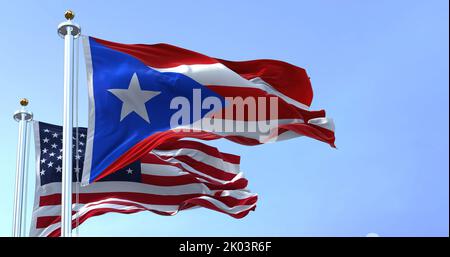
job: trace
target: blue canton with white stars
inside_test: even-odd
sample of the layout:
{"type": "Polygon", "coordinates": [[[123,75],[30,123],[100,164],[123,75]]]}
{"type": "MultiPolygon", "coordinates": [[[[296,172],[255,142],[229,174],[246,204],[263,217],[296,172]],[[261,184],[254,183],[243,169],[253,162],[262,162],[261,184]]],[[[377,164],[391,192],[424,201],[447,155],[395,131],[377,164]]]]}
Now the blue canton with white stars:
{"type": "MultiPolygon", "coordinates": [[[[39,173],[41,186],[49,183],[62,181],[62,159],[63,155],[62,144],[63,140],[62,136],[63,128],[59,126],[42,122],[39,122],[39,136],[38,134],[40,148],[39,157],[39,173]]],[[[72,177],[74,182],[81,181],[83,170],[85,152],[87,135],[87,128],[80,127],[78,130],[78,145],[77,142],[77,129],[74,128],[73,133],[73,159],[72,157],[73,172],[72,177]]],[[[141,165],[140,161],[137,161],[113,173],[98,181],[118,181],[141,182],[141,165]]]]}

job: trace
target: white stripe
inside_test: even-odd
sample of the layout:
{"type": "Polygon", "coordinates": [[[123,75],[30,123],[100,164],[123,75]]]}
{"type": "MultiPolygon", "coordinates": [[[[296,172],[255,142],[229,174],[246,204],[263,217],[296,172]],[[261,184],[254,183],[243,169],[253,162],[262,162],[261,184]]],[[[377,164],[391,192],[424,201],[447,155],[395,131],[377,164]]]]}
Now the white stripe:
{"type": "Polygon", "coordinates": [[[177,150],[160,150],[156,149],[152,150],[152,153],[162,156],[188,156],[195,160],[203,163],[217,168],[225,172],[236,174],[240,172],[240,168],[238,164],[234,164],[226,161],[222,159],[209,155],[201,151],[186,148],[182,148],[177,150]]]}
{"type": "MultiPolygon", "coordinates": [[[[241,121],[217,119],[207,117],[188,125],[184,125],[173,129],[173,131],[181,131],[185,130],[189,131],[191,129],[207,132],[221,136],[237,136],[256,140],[260,143],[268,143],[281,141],[304,135],[291,131],[287,131],[279,135],[275,135],[276,129],[281,125],[304,123],[302,119],[288,119],[272,120],[272,122],[266,123],[266,121],[241,121]],[[240,128],[240,130],[244,132],[218,130],[208,124],[214,124],[214,122],[218,122],[220,124],[226,124],[221,126],[222,127],[240,128]],[[258,128],[261,126],[265,127],[265,128],[272,133],[251,132],[245,131],[247,127],[254,127],[258,128]]],[[[334,124],[332,119],[328,118],[317,118],[309,120],[309,123],[316,125],[334,132],[334,124]]]]}
{"type": "Polygon", "coordinates": [[[220,197],[231,197],[237,199],[244,199],[256,196],[258,195],[256,193],[252,193],[245,189],[241,190],[216,190],[214,191],[221,192],[220,197]]]}
{"type": "Polygon", "coordinates": [[[83,171],[81,182],[84,186],[85,185],[89,184],[92,158],[93,147],[93,143],[95,130],[95,103],[93,89],[93,71],[91,51],[90,50],[89,37],[83,35],[82,38],[86,67],[89,101],[88,131],[87,132],[86,144],[85,157],[83,171]]]}
{"type": "MultiPolygon", "coordinates": [[[[32,235],[33,231],[34,227],[35,228],[34,224],[36,224],[36,216],[34,212],[39,206],[39,200],[40,196],[39,191],[41,183],[40,180],[40,165],[35,165],[35,188],[34,201],[32,217],[30,224],[30,235],[32,235]]],[[[33,120],[34,137],[35,145],[35,163],[39,164],[40,162],[40,156],[41,152],[40,145],[40,135],[39,122],[35,120],[34,122],[33,120]]]]}
{"type": "Polygon", "coordinates": [[[206,196],[202,196],[200,197],[195,198],[197,199],[201,199],[206,200],[211,203],[215,205],[218,208],[232,214],[237,214],[247,210],[255,206],[257,204],[247,205],[240,205],[232,207],[228,207],[227,205],[222,202],[210,197],[206,196]]]}
{"type": "MultiPolygon", "coordinates": [[[[211,180],[215,181],[220,184],[225,185],[233,182],[235,180],[228,181],[217,179],[201,172],[194,169],[187,164],[183,163],[176,159],[170,158],[172,159],[166,160],[169,163],[179,164],[191,172],[186,172],[177,167],[168,165],[154,164],[141,163],[141,173],[146,175],[165,176],[169,177],[185,175],[189,174],[194,176],[199,182],[197,183],[206,183],[210,184],[211,182],[195,175],[200,175],[204,177],[210,178],[211,180]],[[170,169],[167,168],[170,167],[170,169]]],[[[239,178],[243,177],[243,173],[242,175],[239,178]]],[[[100,181],[96,183],[101,183],[100,181]]]]}
{"type": "MultiPolygon", "coordinates": [[[[80,194],[87,193],[100,193],[123,192],[156,194],[157,195],[173,195],[196,194],[209,194],[212,192],[204,184],[198,183],[187,184],[183,185],[171,186],[159,186],[140,183],[134,182],[125,182],[105,181],[94,183],[80,188],[80,194]]],[[[55,182],[44,185],[40,189],[40,195],[44,196],[48,195],[57,194],[61,193],[61,182],[55,182]]]]}
{"type": "MultiPolygon", "coordinates": [[[[177,167],[168,165],[157,164],[141,163],[141,173],[145,175],[149,175],[162,176],[171,177],[191,174],[193,173],[186,172],[177,167]]],[[[210,183],[210,182],[204,179],[199,177],[195,177],[199,182],[200,183],[210,183]]]]}
{"type": "Polygon", "coordinates": [[[322,117],[324,118],[315,118],[308,120],[309,125],[310,124],[313,124],[321,127],[334,132],[335,128],[333,119],[332,118],[328,118],[322,117]]]}
{"type": "MultiPolygon", "coordinates": [[[[213,119],[206,117],[197,121],[192,124],[180,126],[172,130],[176,131],[179,130],[190,129],[201,130],[222,136],[238,136],[257,140],[261,143],[266,143],[267,137],[271,133],[261,133],[260,131],[256,131],[252,132],[246,131],[248,127],[264,128],[268,131],[273,131],[281,125],[301,123],[305,122],[301,119],[288,119],[272,120],[271,122],[261,121],[241,121],[222,119],[213,119]],[[234,131],[225,131],[216,129],[208,124],[214,124],[216,121],[219,124],[224,124],[220,127],[226,127],[235,128],[234,131]]],[[[277,138],[276,141],[280,141],[280,138],[277,138]]]]}
{"type": "Polygon", "coordinates": [[[165,176],[171,177],[175,176],[179,176],[189,174],[189,173],[183,171],[177,167],[168,165],[158,164],[145,163],[141,163],[141,173],[146,175],[165,176]]]}
{"type": "Polygon", "coordinates": [[[213,86],[245,87],[259,89],[265,91],[269,94],[275,95],[281,98],[287,102],[301,109],[308,110],[308,106],[293,99],[285,95],[277,90],[269,84],[258,77],[251,80],[248,80],[244,78],[237,73],[220,63],[213,64],[203,64],[181,65],[176,67],[166,68],[159,68],[149,67],[161,72],[172,72],[181,73],[195,80],[199,83],[204,85],[213,86]]]}

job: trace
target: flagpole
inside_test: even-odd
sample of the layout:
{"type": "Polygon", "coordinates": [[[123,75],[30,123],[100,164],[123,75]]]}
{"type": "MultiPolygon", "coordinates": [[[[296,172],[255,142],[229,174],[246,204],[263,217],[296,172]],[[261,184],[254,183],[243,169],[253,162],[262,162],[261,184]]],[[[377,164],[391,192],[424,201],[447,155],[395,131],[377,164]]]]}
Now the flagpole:
{"type": "Polygon", "coordinates": [[[80,26],[72,22],[75,15],[72,11],[68,10],[65,14],[66,21],[62,22],[58,27],[58,33],[64,40],[64,110],[63,133],[63,159],[62,182],[61,213],[61,237],[71,237],[72,231],[72,167],[73,169],[72,160],[73,114],[73,100],[74,78],[74,40],[79,37],[81,30],[80,26]]]}
{"type": "Polygon", "coordinates": [[[23,236],[23,232],[22,223],[24,219],[23,214],[24,207],[23,205],[24,195],[25,173],[26,175],[27,151],[28,143],[27,134],[28,122],[33,119],[33,115],[31,112],[27,111],[25,107],[28,105],[28,100],[24,98],[20,100],[21,108],[13,114],[13,118],[19,123],[17,155],[16,166],[15,193],[14,199],[13,222],[13,237],[19,237],[23,236]]]}

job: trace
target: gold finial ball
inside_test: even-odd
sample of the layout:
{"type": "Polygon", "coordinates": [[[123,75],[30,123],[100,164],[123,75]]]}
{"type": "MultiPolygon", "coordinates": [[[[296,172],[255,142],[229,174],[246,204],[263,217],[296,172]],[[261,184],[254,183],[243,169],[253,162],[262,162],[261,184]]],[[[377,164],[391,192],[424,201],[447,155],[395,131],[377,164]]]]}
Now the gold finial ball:
{"type": "Polygon", "coordinates": [[[23,106],[27,106],[29,102],[28,99],[24,98],[23,97],[20,101],[20,105],[23,106]]]}
{"type": "Polygon", "coordinates": [[[67,20],[72,20],[75,16],[74,12],[70,10],[67,10],[64,15],[67,20]]]}

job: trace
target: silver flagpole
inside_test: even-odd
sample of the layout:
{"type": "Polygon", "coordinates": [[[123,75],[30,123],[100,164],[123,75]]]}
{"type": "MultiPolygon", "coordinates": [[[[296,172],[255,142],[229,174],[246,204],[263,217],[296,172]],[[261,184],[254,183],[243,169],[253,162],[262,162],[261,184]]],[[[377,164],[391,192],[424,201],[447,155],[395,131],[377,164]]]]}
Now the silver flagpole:
{"type": "Polygon", "coordinates": [[[61,212],[61,237],[71,237],[72,231],[72,159],[73,118],[73,100],[74,78],[74,39],[78,37],[81,31],[80,26],[72,22],[75,15],[72,11],[68,10],[65,14],[66,21],[58,25],[58,34],[63,38],[65,43],[64,56],[64,110],[63,133],[63,160],[62,183],[61,212]]]}
{"type": "Polygon", "coordinates": [[[23,232],[22,223],[24,219],[23,215],[24,205],[23,207],[24,193],[25,175],[26,171],[27,153],[28,142],[27,135],[28,122],[32,120],[33,114],[25,109],[28,104],[28,100],[24,98],[20,100],[21,109],[15,112],[13,116],[15,120],[19,123],[17,155],[16,171],[15,190],[14,204],[13,217],[13,237],[19,237],[23,236],[23,232]]]}

